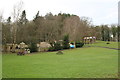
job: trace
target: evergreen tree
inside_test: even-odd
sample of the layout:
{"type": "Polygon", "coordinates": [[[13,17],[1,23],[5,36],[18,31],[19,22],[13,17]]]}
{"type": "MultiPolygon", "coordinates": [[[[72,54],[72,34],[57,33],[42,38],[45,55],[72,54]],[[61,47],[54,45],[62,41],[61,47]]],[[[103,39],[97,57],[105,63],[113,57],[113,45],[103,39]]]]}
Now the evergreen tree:
{"type": "Polygon", "coordinates": [[[69,35],[65,35],[63,41],[63,49],[69,49],[69,35]]]}
{"type": "Polygon", "coordinates": [[[22,13],[21,17],[19,21],[21,24],[26,24],[28,20],[26,18],[26,12],[25,9],[22,13]]]}
{"type": "Polygon", "coordinates": [[[35,21],[39,16],[39,11],[38,11],[34,19],[32,20],[35,21]]]}
{"type": "Polygon", "coordinates": [[[31,44],[29,48],[31,52],[37,52],[37,47],[36,43],[32,42],[31,43],[31,44]]]}
{"type": "Polygon", "coordinates": [[[105,41],[104,34],[105,34],[104,31],[104,26],[102,26],[101,29],[102,41],[105,41]]]}
{"type": "Polygon", "coordinates": [[[8,17],[7,22],[9,25],[11,22],[11,17],[8,17]]]}

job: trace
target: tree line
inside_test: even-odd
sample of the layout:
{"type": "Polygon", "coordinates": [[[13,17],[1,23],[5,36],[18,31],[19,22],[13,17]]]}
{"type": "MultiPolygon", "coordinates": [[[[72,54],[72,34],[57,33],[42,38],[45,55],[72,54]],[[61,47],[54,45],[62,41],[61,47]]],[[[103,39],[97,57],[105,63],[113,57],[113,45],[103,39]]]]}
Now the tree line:
{"type": "Polygon", "coordinates": [[[119,27],[116,25],[112,24],[111,27],[108,27],[108,25],[102,25],[98,26],[92,25],[90,18],[86,17],[80,17],[76,15],[73,14],[59,13],[56,15],[54,15],[50,12],[45,15],[46,16],[40,16],[39,14],[39,10],[36,14],[33,20],[28,20],[26,16],[27,14],[25,10],[21,11],[22,3],[19,3],[19,6],[15,7],[14,7],[13,11],[13,15],[9,17],[8,18],[7,20],[3,19],[2,14],[0,17],[0,22],[2,26],[2,43],[4,44],[9,43],[13,43],[13,44],[17,43],[24,42],[28,44],[29,44],[32,42],[37,43],[45,41],[46,42],[50,42],[62,40],[65,35],[69,35],[69,41],[82,41],[83,39],[83,37],[90,36],[94,36],[98,39],[96,40],[110,41],[111,39],[111,35],[113,35],[113,41],[116,41],[117,38],[118,42],[120,39],[118,38],[119,36],[119,27]]]}

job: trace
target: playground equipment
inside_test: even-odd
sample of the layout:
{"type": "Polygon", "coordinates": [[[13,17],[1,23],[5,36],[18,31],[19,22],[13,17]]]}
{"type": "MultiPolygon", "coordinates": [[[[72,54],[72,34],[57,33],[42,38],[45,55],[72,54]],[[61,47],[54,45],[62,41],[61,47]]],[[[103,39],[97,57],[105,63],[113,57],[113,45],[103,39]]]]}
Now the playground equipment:
{"type": "Polygon", "coordinates": [[[47,51],[48,51],[48,49],[52,46],[47,42],[41,42],[37,44],[38,50],[38,52],[47,51]]]}
{"type": "MultiPolygon", "coordinates": [[[[3,45],[3,50],[1,51],[5,52],[9,52],[16,53],[21,52],[24,48],[24,50],[29,47],[23,42],[19,43],[21,44],[9,44],[3,45]]],[[[30,53],[30,50],[28,50],[28,53],[30,53]]]]}
{"type": "Polygon", "coordinates": [[[82,41],[86,44],[91,44],[95,42],[96,42],[96,37],[92,36],[94,37],[84,37],[84,41],[82,41]]]}

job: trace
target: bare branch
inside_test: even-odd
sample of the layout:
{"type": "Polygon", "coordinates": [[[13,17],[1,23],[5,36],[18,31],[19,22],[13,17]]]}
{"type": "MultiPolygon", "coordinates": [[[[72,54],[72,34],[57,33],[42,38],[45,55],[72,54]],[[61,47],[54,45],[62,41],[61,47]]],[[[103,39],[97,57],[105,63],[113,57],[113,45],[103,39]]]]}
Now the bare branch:
{"type": "Polygon", "coordinates": [[[23,6],[23,2],[21,1],[16,5],[14,5],[13,10],[12,17],[13,15],[13,20],[14,22],[18,21],[18,20],[20,16],[20,14],[22,10],[23,6]]]}

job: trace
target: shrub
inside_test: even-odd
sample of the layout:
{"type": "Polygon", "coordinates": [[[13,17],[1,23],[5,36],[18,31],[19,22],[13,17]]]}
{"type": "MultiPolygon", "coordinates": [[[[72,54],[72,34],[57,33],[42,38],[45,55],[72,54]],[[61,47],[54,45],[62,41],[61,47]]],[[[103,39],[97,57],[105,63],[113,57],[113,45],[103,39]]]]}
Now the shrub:
{"type": "Polygon", "coordinates": [[[59,42],[57,42],[53,44],[55,46],[50,47],[48,51],[56,51],[64,49],[63,48],[59,42]]]}
{"type": "Polygon", "coordinates": [[[69,49],[70,48],[69,43],[69,35],[65,35],[63,39],[63,49],[69,49]]]}
{"type": "Polygon", "coordinates": [[[110,44],[108,41],[106,44],[110,44]]]}
{"type": "Polygon", "coordinates": [[[54,51],[54,47],[50,47],[48,51],[54,51]]]}
{"type": "Polygon", "coordinates": [[[37,52],[37,47],[36,43],[32,43],[34,42],[31,43],[29,48],[31,52],[37,52]]]}
{"type": "Polygon", "coordinates": [[[64,53],[61,51],[59,51],[55,54],[59,54],[59,55],[64,53]]]}
{"type": "Polygon", "coordinates": [[[62,47],[60,43],[58,42],[54,44],[54,47],[55,51],[63,49],[62,48],[62,47]]]}
{"type": "Polygon", "coordinates": [[[81,42],[77,42],[75,43],[76,47],[77,48],[85,46],[83,45],[85,44],[81,42]]]}

